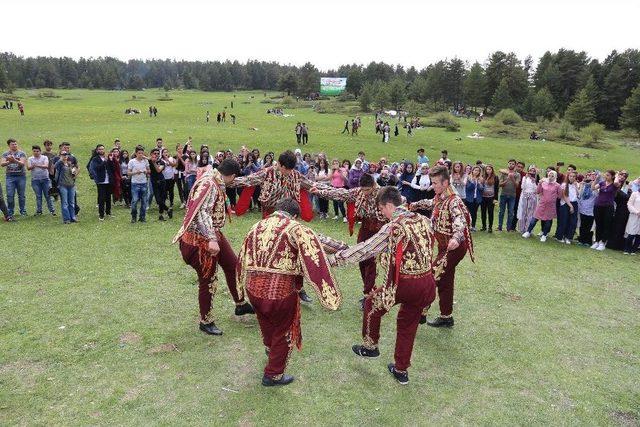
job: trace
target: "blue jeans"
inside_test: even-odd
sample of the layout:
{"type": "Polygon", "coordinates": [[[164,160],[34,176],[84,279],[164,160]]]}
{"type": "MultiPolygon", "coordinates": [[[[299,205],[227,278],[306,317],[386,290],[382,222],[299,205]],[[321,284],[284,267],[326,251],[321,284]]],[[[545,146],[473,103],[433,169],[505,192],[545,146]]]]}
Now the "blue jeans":
{"type": "Polygon", "coordinates": [[[50,180],[48,179],[40,179],[36,180],[32,179],[31,184],[33,190],[36,196],[36,213],[42,213],[42,201],[43,197],[45,198],[49,212],[54,213],[55,211],[52,201],[48,193],[51,186],[50,180]]]}
{"type": "Polygon", "coordinates": [[[191,189],[193,186],[196,180],[196,175],[190,175],[186,177],[185,199],[185,203],[186,203],[191,189]]]}
{"type": "Polygon", "coordinates": [[[73,187],[59,186],[58,188],[60,197],[61,205],[61,210],[63,222],[75,221],[75,202],[76,188],[74,185],[73,187]]]}
{"type": "Polygon", "coordinates": [[[578,202],[572,202],[574,210],[573,214],[570,213],[569,205],[565,204],[560,206],[558,211],[557,226],[555,238],[559,240],[566,239],[573,240],[577,225],[578,213],[578,202]]]}
{"type": "Polygon", "coordinates": [[[147,191],[147,183],[131,183],[131,214],[133,219],[137,219],[137,204],[139,201],[141,206],[139,220],[145,220],[146,213],[147,191]]]}
{"type": "Polygon", "coordinates": [[[18,200],[19,204],[20,214],[26,215],[25,199],[26,181],[26,175],[6,175],[7,201],[9,216],[13,217],[14,213],[15,203],[15,198],[14,200],[16,189],[18,193],[18,200]]]}
{"type": "Polygon", "coordinates": [[[507,225],[507,231],[511,230],[511,226],[513,222],[514,211],[515,207],[515,196],[511,195],[499,195],[499,211],[498,226],[498,230],[502,230],[502,228],[504,217],[505,209],[508,208],[507,225]]]}

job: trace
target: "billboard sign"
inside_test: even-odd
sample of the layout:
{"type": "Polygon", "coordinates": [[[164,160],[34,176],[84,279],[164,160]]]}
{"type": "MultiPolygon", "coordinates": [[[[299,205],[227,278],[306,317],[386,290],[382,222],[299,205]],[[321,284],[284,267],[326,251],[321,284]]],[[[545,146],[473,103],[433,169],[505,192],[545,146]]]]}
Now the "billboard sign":
{"type": "Polygon", "coordinates": [[[346,90],[346,86],[347,78],[325,77],[321,77],[320,82],[320,95],[334,96],[339,95],[346,90]]]}

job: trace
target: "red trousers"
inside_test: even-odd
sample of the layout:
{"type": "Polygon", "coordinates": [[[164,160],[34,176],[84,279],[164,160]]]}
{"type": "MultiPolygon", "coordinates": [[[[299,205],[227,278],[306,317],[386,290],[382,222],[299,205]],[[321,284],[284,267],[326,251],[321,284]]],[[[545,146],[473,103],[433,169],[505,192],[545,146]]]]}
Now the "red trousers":
{"type": "Polygon", "coordinates": [[[440,312],[441,317],[451,316],[453,309],[455,270],[457,265],[465,256],[467,252],[467,243],[466,241],[459,245],[455,250],[447,252],[448,239],[442,239],[438,238],[438,255],[436,258],[436,265],[446,253],[447,261],[444,270],[436,282],[438,293],[440,312]]]}
{"type": "MultiPolygon", "coordinates": [[[[410,364],[411,356],[416,333],[423,309],[433,302],[435,298],[435,282],[432,275],[429,274],[419,278],[408,278],[401,276],[396,291],[395,304],[400,304],[397,320],[397,332],[394,358],[397,371],[406,371],[410,364]]],[[[376,348],[379,340],[381,318],[388,310],[374,308],[373,301],[382,288],[378,288],[366,298],[364,310],[362,331],[364,346],[371,348],[376,348]]]]}
{"type": "Polygon", "coordinates": [[[285,371],[290,354],[295,346],[301,347],[300,302],[296,289],[302,281],[302,277],[281,275],[266,273],[257,273],[249,277],[247,288],[247,292],[250,301],[256,311],[256,315],[261,331],[263,343],[268,350],[268,362],[264,370],[264,375],[269,377],[278,379],[285,371]],[[260,288],[255,284],[265,278],[271,275],[271,283],[260,288]]]}
{"type": "MultiPolygon", "coordinates": [[[[362,280],[364,285],[363,292],[365,295],[369,294],[375,285],[376,275],[376,262],[375,257],[360,262],[359,266],[362,280]]],[[[379,231],[383,224],[375,219],[364,218],[358,233],[357,240],[358,243],[365,241],[374,235],[379,231]]]]}
{"type": "Polygon", "coordinates": [[[201,241],[196,244],[185,239],[180,240],[180,250],[184,261],[196,271],[198,276],[199,290],[198,300],[199,300],[200,320],[203,324],[214,322],[213,309],[213,301],[217,288],[217,284],[215,279],[218,263],[224,272],[229,291],[235,303],[240,304],[245,301],[238,297],[236,285],[236,270],[237,258],[226,238],[220,232],[217,235],[220,251],[217,256],[213,257],[206,248],[206,241],[201,241]]]}

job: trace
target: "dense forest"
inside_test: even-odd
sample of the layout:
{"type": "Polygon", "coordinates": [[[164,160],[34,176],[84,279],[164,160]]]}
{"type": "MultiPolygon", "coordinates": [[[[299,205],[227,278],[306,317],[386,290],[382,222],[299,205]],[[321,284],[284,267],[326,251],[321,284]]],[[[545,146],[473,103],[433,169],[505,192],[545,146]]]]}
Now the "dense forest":
{"type": "Polygon", "coordinates": [[[319,70],[309,62],[301,67],[261,61],[240,62],[236,61],[180,61],[155,59],[122,61],[111,57],[81,59],[45,57],[23,57],[10,53],[0,53],[0,90],[10,93],[16,88],[66,88],[139,89],[163,87],[167,90],[176,88],[197,89],[208,91],[229,91],[239,89],[280,90],[290,94],[304,96],[319,91],[319,76],[347,77],[347,92],[366,109],[371,105],[377,108],[400,108],[408,102],[419,103],[435,110],[468,108],[497,111],[509,108],[530,119],[568,116],[570,121],[586,122],[596,121],[611,129],[620,128],[625,103],[631,100],[632,91],[640,84],[640,51],[632,48],[622,52],[614,51],[602,61],[589,57],[587,53],[561,49],[556,52],[547,52],[539,58],[535,66],[531,57],[520,59],[515,54],[498,51],[491,54],[484,63],[469,64],[458,58],[439,61],[420,70],[374,61],[367,65],[344,65],[335,70],[319,70]]]}

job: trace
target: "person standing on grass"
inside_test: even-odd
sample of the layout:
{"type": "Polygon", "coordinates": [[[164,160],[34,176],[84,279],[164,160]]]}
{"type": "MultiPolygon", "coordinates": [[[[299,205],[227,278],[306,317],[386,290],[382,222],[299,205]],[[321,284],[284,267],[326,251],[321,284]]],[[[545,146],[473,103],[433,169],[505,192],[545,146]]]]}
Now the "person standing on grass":
{"type": "Polygon", "coordinates": [[[185,208],[187,199],[188,201],[189,194],[196,180],[198,164],[197,155],[195,151],[192,150],[187,152],[188,158],[184,162],[185,184],[185,190],[184,194],[185,198],[185,208]]]}
{"type": "MultiPolygon", "coordinates": [[[[625,244],[623,252],[625,254],[635,255],[640,247],[640,189],[636,188],[632,193],[627,203],[627,207],[629,212],[629,217],[626,225],[625,232],[627,236],[625,240],[625,244]]],[[[638,179],[639,183],[640,185],[640,179],[638,179]]]]}
{"type": "Polygon", "coordinates": [[[442,164],[431,169],[430,174],[431,181],[436,194],[433,199],[428,199],[409,205],[410,210],[423,209],[433,209],[431,221],[438,248],[438,254],[435,260],[433,269],[435,281],[438,292],[440,315],[431,321],[427,321],[426,313],[431,304],[428,304],[419,323],[425,323],[433,327],[451,327],[455,324],[452,315],[454,299],[455,268],[468,252],[470,257],[474,262],[474,251],[470,228],[471,218],[462,199],[456,193],[450,184],[449,169],[442,164]]]}
{"type": "MultiPolygon", "coordinates": [[[[323,186],[328,187],[331,181],[331,177],[329,173],[329,170],[327,162],[324,158],[320,158],[317,165],[318,167],[318,171],[316,175],[316,181],[319,185],[323,186]]],[[[322,220],[327,219],[328,215],[328,209],[329,199],[319,196],[318,200],[320,219],[322,220]]]]}
{"type": "Polygon", "coordinates": [[[529,224],[533,218],[538,202],[537,189],[537,169],[535,165],[530,165],[526,174],[521,181],[521,189],[520,198],[518,203],[517,216],[518,221],[517,225],[517,229],[519,233],[523,234],[527,232],[529,224]]]}
{"type": "Polygon", "coordinates": [[[99,220],[104,221],[105,214],[111,217],[111,201],[112,187],[114,180],[114,174],[113,165],[110,163],[105,155],[105,149],[104,145],[100,144],[96,146],[95,151],[96,155],[90,160],[89,167],[90,175],[95,182],[97,187],[98,197],[98,202],[99,220]]]}
{"type": "Polygon", "coordinates": [[[181,227],[173,239],[173,243],[178,243],[183,260],[195,270],[198,276],[198,297],[200,317],[199,330],[211,335],[222,335],[222,331],[216,326],[213,311],[213,301],[218,285],[217,272],[218,264],[222,269],[226,279],[227,287],[236,305],[234,313],[238,316],[254,313],[253,307],[245,301],[244,296],[239,296],[237,289],[236,270],[238,260],[231,246],[221,231],[225,224],[228,213],[224,185],[232,182],[235,177],[240,174],[240,167],[237,161],[232,159],[225,159],[217,169],[209,169],[196,181],[187,201],[185,216],[181,227]]]}
{"type": "Polygon", "coordinates": [[[454,189],[460,198],[464,201],[466,198],[466,182],[468,177],[465,173],[465,168],[462,162],[458,161],[453,163],[451,171],[451,184],[454,189]]]}
{"type": "Polygon", "coordinates": [[[23,151],[19,150],[17,141],[12,138],[7,140],[8,151],[2,153],[2,159],[0,162],[0,166],[6,168],[6,182],[7,200],[9,217],[13,218],[15,206],[15,194],[17,190],[20,215],[26,217],[26,170],[27,156],[23,151]]]}
{"type": "Polygon", "coordinates": [[[620,187],[620,183],[615,180],[616,174],[614,170],[607,170],[604,175],[604,179],[599,173],[597,179],[592,182],[592,190],[597,190],[598,193],[594,202],[594,218],[596,226],[596,241],[590,248],[601,251],[606,248],[606,244],[610,237],[614,215],[615,197],[617,192],[620,187]]]}
{"type": "Polygon", "coordinates": [[[384,187],[377,196],[376,203],[389,222],[368,240],[350,247],[343,243],[324,236],[319,236],[326,250],[335,254],[329,256],[330,265],[339,266],[362,261],[383,253],[381,261],[386,276],[382,285],[370,293],[365,299],[362,326],[362,343],[353,345],[351,350],[358,356],[368,358],[378,357],[380,353],[379,349],[380,327],[382,318],[395,305],[401,305],[397,317],[397,326],[394,362],[387,365],[389,371],[401,385],[409,383],[408,370],[411,364],[411,357],[416,334],[423,310],[436,298],[436,288],[433,273],[433,247],[434,233],[428,219],[401,206],[403,202],[399,190],[394,187],[384,187]]]}
{"type": "Polygon", "coordinates": [[[505,212],[507,210],[506,231],[513,231],[512,227],[517,189],[520,183],[521,178],[520,174],[516,170],[516,159],[511,159],[508,163],[508,169],[500,171],[499,186],[501,190],[501,193],[499,197],[499,210],[498,227],[497,231],[501,232],[502,230],[505,212]]]}
{"type": "Polygon", "coordinates": [[[537,222],[541,220],[542,233],[539,241],[546,242],[547,237],[551,230],[553,219],[557,218],[556,205],[557,200],[564,197],[561,186],[557,182],[557,172],[551,168],[547,173],[547,178],[542,179],[537,186],[537,193],[539,198],[534,215],[526,231],[522,236],[524,238],[529,238],[537,222]]]}
{"type": "Polygon", "coordinates": [[[41,148],[37,144],[31,147],[33,155],[27,159],[27,168],[31,173],[31,185],[36,197],[36,211],[35,215],[42,215],[42,204],[43,198],[46,200],[47,206],[50,213],[55,217],[55,210],[51,199],[49,196],[49,191],[51,187],[48,171],[49,169],[49,161],[47,157],[41,154],[41,148]]]}
{"type": "Polygon", "coordinates": [[[113,173],[113,182],[111,186],[112,192],[112,201],[114,205],[119,204],[122,198],[122,180],[120,158],[120,149],[115,147],[111,149],[108,158],[109,166],[113,173]]]}
{"type": "Polygon", "coordinates": [[[122,195],[121,200],[128,209],[131,204],[131,182],[128,176],[128,164],[131,159],[127,150],[122,150],[119,157],[119,165],[121,177],[121,183],[122,195]]]}
{"type": "Polygon", "coordinates": [[[516,230],[518,221],[518,216],[519,202],[521,194],[522,179],[528,174],[525,171],[525,163],[521,161],[517,161],[515,170],[520,176],[520,180],[516,187],[516,195],[514,207],[514,213],[513,218],[511,224],[511,230],[516,230]]]}
{"type": "Polygon", "coordinates": [[[306,279],[315,290],[322,306],[330,310],[337,310],[341,302],[341,295],[331,271],[318,236],[311,229],[296,221],[300,214],[299,204],[291,198],[282,198],[276,205],[274,213],[254,225],[246,237],[239,252],[238,273],[238,294],[241,298],[246,293],[254,307],[259,325],[268,360],[263,372],[262,385],[267,386],[287,385],[294,381],[294,377],[285,373],[290,355],[295,348],[301,349],[302,343],[300,303],[296,291],[306,279]]]}
{"type": "Polygon", "coordinates": [[[302,141],[302,126],[300,122],[299,121],[296,125],[295,130],[296,140],[298,145],[300,145],[302,141]]]}
{"type": "Polygon", "coordinates": [[[146,222],[146,218],[148,182],[148,177],[150,174],[150,165],[144,154],[144,148],[138,145],[135,150],[135,157],[128,162],[128,174],[131,184],[131,222],[134,223],[138,221],[143,223],[146,222]],[[137,203],[140,202],[140,213],[138,218],[137,203]]]}
{"type": "MultiPolygon", "coordinates": [[[[348,177],[348,171],[345,169],[340,167],[340,163],[338,159],[333,159],[332,162],[330,177],[331,177],[331,185],[333,188],[342,189],[346,188],[348,177]]],[[[347,217],[344,202],[337,200],[333,200],[334,220],[338,220],[341,215],[344,222],[347,222],[347,217]]]]}
{"type": "Polygon", "coordinates": [[[172,219],[172,209],[168,208],[166,204],[167,198],[167,193],[164,180],[163,172],[167,165],[165,161],[161,157],[161,151],[155,147],[150,153],[150,180],[152,181],[153,195],[159,208],[159,221],[166,221],[163,214],[166,213],[172,219]]]}
{"type": "Polygon", "coordinates": [[[50,184],[49,197],[53,196],[57,202],[57,188],[55,188],[54,179],[54,169],[55,163],[54,158],[56,157],[56,153],[52,151],[53,144],[51,140],[46,140],[43,142],[44,150],[42,153],[43,156],[47,157],[48,161],[48,175],[50,184]]]}
{"type": "Polygon", "coordinates": [[[210,119],[210,111],[206,111],[206,123],[209,123],[210,119]]]}
{"type": "Polygon", "coordinates": [[[165,167],[162,172],[164,180],[165,191],[167,195],[169,203],[169,209],[172,210],[174,203],[174,197],[175,179],[176,171],[175,167],[177,164],[177,160],[170,156],[168,149],[164,148],[161,152],[161,159],[165,162],[165,167]]]}
{"type": "MultiPolygon", "coordinates": [[[[492,233],[493,222],[494,218],[494,206],[498,203],[499,181],[495,174],[493,165],[487,164],[484,169],[484,185],[482,197],[481,211],[482,231],[487,231],[488,233],[492,233]],[[487,226],[487,216],[488,218],[488,229],[487,226]]],[[[446,156],[446,151],[442,153],[446,156]]]]}
{"type": "Polygon", "coordinates": [[[77,163],[71,162],[71,155],[66,151],[61,151],[60,157],[55,166],[55,179],[60,195],[62,219],[64,224],[75,223],[77,222],[75,202],[76,196],[76,180],[79,170],[77,163]]]}
{"type": "Polygon", "coordinates": [[[557,227],[555,237],[557,241],[567,244],[571,244],[576,230],[578,217],[578,204],[579,192],[577,180],[577,172],[573,171],[568,171],[565,176],[565,182],[561,185],[563,196],[560,200],[560,205],[558,215],[562,220],[558,219],[558,223],[563,225],[557,227]]]}
{"type": "Polygon", "coordinates": [[[21,115],[22,116],[26,115],[24,113],[24,106],[20,101],[18,104],[18,108],[21,115]]]}
{"type": "Polygon", "coordinates": [[[482,202],[482,196],[484,188],[484,184],[482,176],[482,171],[481,167],[476,165],[471,170],[470,176],[468,176],[465,191],[465,204],[470,214],[471,220],[471,231],[475,232],[476,230],[477,211],[482,202]]]}
{"type": "Polygon", "coordinates": [[[594,203],[597,196],[597,191],[592,190],[592,183],[596,178],[596,174],[594,171],[590,171],[585,174],[583,181],[579,185],[579,201],[578,201],[580,221],[578,244],[582,246],[591,246],[593,243],[593,232],[592,230],[594,222],[594,203]]]}
{"type": "Polygon", "coordinates": [[[184,170],[184,161],[188,158],[186,146],[183,148],[183,144],[179,143],[176,146],[176,153],[174,158],[175,164],[174,180],[176,184],[180,201],[180,209],[183,209],[185,205],[185,188],[186,186],[184,170]]]}
{"type": "Polygon", "coordinates": [[[308,126],[303,121],[301,128],[302,141],[302,145],[306,145],[308,142],[308,126]]]}

